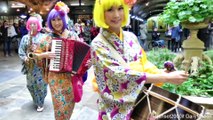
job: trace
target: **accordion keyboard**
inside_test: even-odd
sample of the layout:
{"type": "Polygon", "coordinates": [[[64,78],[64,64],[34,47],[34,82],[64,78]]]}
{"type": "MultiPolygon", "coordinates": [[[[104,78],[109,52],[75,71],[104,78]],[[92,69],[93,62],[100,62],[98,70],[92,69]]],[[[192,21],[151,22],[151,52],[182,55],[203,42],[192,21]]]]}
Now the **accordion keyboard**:
{"type": "Polygon", "coordinates": [[[50,66],[49,70],[54,71],[60,71],[60,55],[62,48],[62,40],[54,40],[53,39],[52,44],[51,52],[54,52],[56,56],[55,58],[50,60],[50,66]]]}

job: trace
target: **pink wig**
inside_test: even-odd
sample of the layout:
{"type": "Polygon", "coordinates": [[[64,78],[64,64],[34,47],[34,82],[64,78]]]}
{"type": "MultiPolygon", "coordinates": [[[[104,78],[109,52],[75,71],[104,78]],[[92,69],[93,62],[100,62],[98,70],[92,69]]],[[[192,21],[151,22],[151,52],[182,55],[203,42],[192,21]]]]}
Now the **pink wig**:
{"type": "Polygon", "coordinates": [[[30,30],[30,24],[34,23],[35,24],[37,25],[37,31],[41,31],[42,27],[42,23],[41,22],[37,17],[32,16],[27,20],[26,27],[29,32],[30,30]]]}

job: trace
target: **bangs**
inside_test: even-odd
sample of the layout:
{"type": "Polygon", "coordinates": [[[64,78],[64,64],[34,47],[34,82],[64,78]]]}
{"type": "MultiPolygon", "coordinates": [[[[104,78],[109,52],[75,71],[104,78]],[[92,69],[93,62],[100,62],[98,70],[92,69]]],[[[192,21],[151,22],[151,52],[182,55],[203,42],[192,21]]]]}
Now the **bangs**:
{"type": "Polygon", "coordinates": [[[61,18],[59,13],[57,12],[53,13],[55,14],[51,14],[50,18],[53,19],[58,18],[56,17],[60,17],[61,18]]]}
{"type": "Polygon", "coordinates": [[[103,8],[104,12],[105,11],[109,9],[113,6],[117,7],[122,6],[124,6],[124,4],[123,0],[101,0],[102,3],[100,4],[104,5],[103,8]]]}
{"type": "Polygon", "coordinates": [[[34,17],[30,17],[27,21],[26,26],[26,28],[29,32],[30,30],[30,25],[32,24],[36,24],[37,26],[37,31],[41,31],[42,27],[41,22],[37,19],[39,18],[34,17]]]}

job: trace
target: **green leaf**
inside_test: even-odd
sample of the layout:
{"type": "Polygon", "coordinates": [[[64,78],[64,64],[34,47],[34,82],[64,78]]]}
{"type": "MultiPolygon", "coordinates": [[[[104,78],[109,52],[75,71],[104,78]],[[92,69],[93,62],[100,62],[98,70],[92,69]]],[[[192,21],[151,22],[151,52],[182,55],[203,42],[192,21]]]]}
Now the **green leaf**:
{"type": "Polygon", "coordinates": [[[206,9],[207,7],[207,5],[203,4],[201,4],[200,7],[206,9]]]}
{"type": "Polygon", "coordinates": [[[204,78],[208,77],[204,74],[200,75],[200,78],[204,78]]]}
{"type": "Polygon", "coordinates": [[[180,23],[180,21],[179,20],[175,20],[173,23],[174,26],[178,26],[180,23]]]}
{"type": "Polygon", "coordinates": [[[191,16],[190,16],[188,20],[191,22],[196,22],[196,21],[195,17],[191,16]]]}
{"type": "Polygon", "coordinates": [[[199,11],[199,7],[195,6],[191,9],[193,9],[193,11],[199,11]]]}

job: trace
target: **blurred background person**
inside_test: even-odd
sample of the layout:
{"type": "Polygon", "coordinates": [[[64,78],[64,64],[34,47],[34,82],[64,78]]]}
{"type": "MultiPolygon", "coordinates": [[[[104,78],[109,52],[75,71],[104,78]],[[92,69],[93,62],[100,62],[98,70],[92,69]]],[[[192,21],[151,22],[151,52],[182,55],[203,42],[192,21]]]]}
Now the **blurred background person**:
{"type": "Polygon", "coordinates": [[[144,48],[145,41],[147,40],[147,36],[148,34],[147,30],[147,26],[143,20],[142,22],[139,26],[139,30],[140,34],[139,39],[140,37],[139,42],[142,48],[143,47],[144,48]]]}

